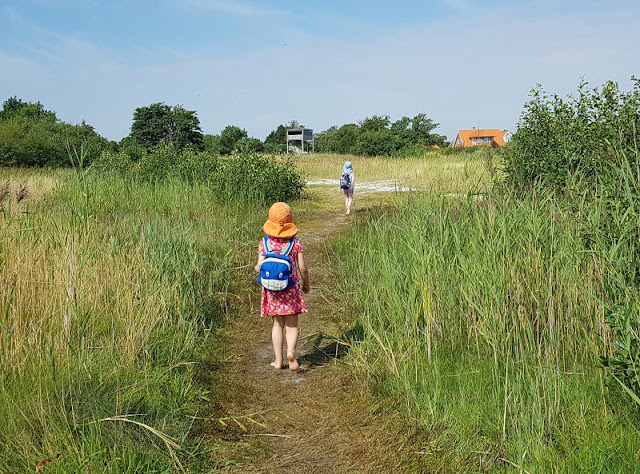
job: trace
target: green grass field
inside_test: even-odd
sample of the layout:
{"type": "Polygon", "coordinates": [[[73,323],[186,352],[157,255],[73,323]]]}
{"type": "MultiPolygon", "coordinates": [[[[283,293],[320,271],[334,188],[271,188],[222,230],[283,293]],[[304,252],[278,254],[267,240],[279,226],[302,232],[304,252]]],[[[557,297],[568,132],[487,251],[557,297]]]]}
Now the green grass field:
{"type": "MultiPolygon", "coordinates": [[[[594,222],[601,204],[562,202],[552,193],[540,189],[528,196],[516,196],[504,191],[478,196],[468,195],[463,188],[440,186],[438,192],[410,193],[403,202],[368,212],[350,232],[331,246],[343,275],[341,284],[352,297],[350,312],[359,316],[354,324],[363,337],[354,339],[349,360],[380,397],[389,397],[430,433],[430,444],[424,448],[424,466],[435,472],[488,472],[508,470],[523,472],[634,472],[639,466],[638,409],[617,383],[608,384],[597,358],[611,352],[614,344],[605,317],[603,282],[613,278],[601,253],[604,244],[593,244],[582,216],[594,222]]],[[[475,178],[488,190],[485,172],[475,178]]]]}
{"type": "MultiPolygon", "coordinates": [[[[611,353],[614,342],[604,318],[603,284],[608,275],[582,217],[595,215],[590,206],[564,206],[554,195],[540,190],[533,196],[514,196],[503,190],[492,193],[492,178],[500,177],[500,158],[490,151],[465,155],[430,152],[422,158],[365,158],[313,154],[293,159],[309,180],[338,179],[344,160],[352,161],[358,182],[393,180],[415,191],[355,194],[353,228],[327,246],[341,274],[342,311],[354,318],[341,323],[350,330],[348,363],[386,407],[406,413],[427,435],[420,468],[428,472],[635,472],[640,451],[637,409],[619,387],[607,384],[596,357],[611,353]]],[[[0,472],[33,472],[37,461],[60,454],[45,472],[207,472],[206,446],[193,433],[194,422],[205,405],[215,405],[216,387],[203,363],[242,288],[233,269],[252,263],[267,206],[219,202],[207,184],[173,179],[156,182],[134,182],[116,177],[86,175],[74,170],[61,171],[0,169],[0,189],[7,189],[0,214],[0,472]]],[[[342,208],[335,186],[310,186],[295,207],[301,214],[342,208]]]]}
{"type": "Polygon", "coordinates": [[[194,377],[204,342],[224,323],[233,284],[232,268],[245,262],[248,242],[260,225],[263,209],[237,205],[222,205],[212,200],[207,186],[170,180],[155,184],[129,183],[117,178],[83,177],[73,172],[2,170],[0,179],[9,189],[0,217],[2,236],[0,243],[0,300],[2,307],[0,334],[0,472],[33,472],[38,461],[60,454],[60,459],[48,466],[46,472],[174,472],[187,457],[171,443],[187,448],[193,418],[214,388],[197,384],[194,377]],[[25,183],[29,196],[18,203],[16,193],[25,183]]]}

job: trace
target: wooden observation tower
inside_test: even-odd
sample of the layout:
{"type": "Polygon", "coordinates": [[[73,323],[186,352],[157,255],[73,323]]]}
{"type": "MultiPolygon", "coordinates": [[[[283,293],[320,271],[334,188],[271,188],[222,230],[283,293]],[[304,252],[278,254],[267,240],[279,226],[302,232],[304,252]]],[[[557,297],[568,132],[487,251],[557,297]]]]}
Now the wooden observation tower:
{"type": "Polygon", "coordinates": [[[312,129],[300,127],[298,122],[292,122],[293,127],[286,130],[286,148],[287,152],[292,151],[296,153],[309,153],[305,149],[304,142],[311,142],[313,153],[315,150],[314,137],[312,129]],[[289,142],[293,142],[290,146],[289,142]]]}

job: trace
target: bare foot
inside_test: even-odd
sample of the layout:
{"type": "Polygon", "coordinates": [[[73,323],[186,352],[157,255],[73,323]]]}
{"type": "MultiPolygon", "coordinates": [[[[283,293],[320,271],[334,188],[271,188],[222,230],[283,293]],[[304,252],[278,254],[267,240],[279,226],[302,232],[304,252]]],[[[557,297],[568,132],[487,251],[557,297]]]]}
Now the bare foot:
{"type": "Polygon", "coordinates": [[[279,370],[282,368],[282,364],[281,363],[279,364],[275,361],[269,364],[274,368],[274,369],[279,370]]]}
{"type": "Polygon", "coordinates": [[[299,370],[299,364],[295,358],[293,354],[289,353],[287,354],[287,358],[289,361],[289,366],[291,370],[295,372],[299,370]]]}

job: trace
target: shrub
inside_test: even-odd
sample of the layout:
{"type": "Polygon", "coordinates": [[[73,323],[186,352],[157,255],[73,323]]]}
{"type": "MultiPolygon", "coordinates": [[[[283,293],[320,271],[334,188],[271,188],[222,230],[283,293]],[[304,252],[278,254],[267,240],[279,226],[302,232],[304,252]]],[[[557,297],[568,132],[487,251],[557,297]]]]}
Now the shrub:
{"type": "Polygon", "coordinates": [[[244,154],[238,154],[226,159],[221,159],[212,183],[217,198],[225,201],[258,202],[266,204],[271,202],[284,201],[299,197],[305,185],[303,178],[291,160],[280,161],[272,157],[256,154],[248,153],[244,154]]]}
{"type": "Polygon", "coordinates": [[[82,144],[87,164],[97,159],[104,150],[113,150],[115,145],[95,132],[94,128],[85,122],[75,125],[59,121],[53,112],[45,110],[39,102],[34,104],[22,101],[14,97],[6,101],[0,114],[0,166],[29,166],[67,167],[72,165],[68,158],[66,143],[82,144]]]}
{"type": "Polygon", "coordinates": [[[275,201],[285,201],[299,197],[305,185],[304,179],[291,160],[278,160],[274,157],[253,153],[239,153],[223,158],[215,154],[198,152],[189,149],[180,150],[172,144],[164,144],[148,151],[136,165],[127,153],[104,152],[93,164],[92,171],[102,174],[116,174],[147,182],[158,182],[167,179],[179,179],[191,184],[198,182],[207,183],[211,189],[212,197],[221,201],[250,202],[267,203],[275,201]]]}
{"type": "Polygon", "coordinates": [[[61,137],[52,132],[50,124],[43,122],[33,122],[23,116],[0,121],[0,166],[46,166],[65,162],[69,165],[66,152],[62,146],[61,137]]]}
{"type": "Polygon", "coordinates": [[[127,153],[121,152],[117,152],[105,151],[93,162],[92,167],[94,171],[103,174],[114,174],[124,176],[130,173],[132,169],[132,159],[127,153]]]}
{"type": "Polygon", "coordinates": [[[640,85],[637,79],[631,78],[635,83],[633,90],[627,93],[620,91],[617,84],[611,81],[604,85],[601,91],[588,89],[586,81],[580,82],[577,97],[570,96],[565,100],[556,95],[547,95],[540,85],[531,91],[531,100],[526,103],[518,125],[518,129],[509,147],[506,162],[506,171],[510,184],[518,186],[528,186],[539,180],[561,187],[569,176],[579,174],[586,184],[593,184],[595,178],[603,171],[605,163],[612,156],[612,148],[624,148],[633,142],[640,119],[640,85]]]}

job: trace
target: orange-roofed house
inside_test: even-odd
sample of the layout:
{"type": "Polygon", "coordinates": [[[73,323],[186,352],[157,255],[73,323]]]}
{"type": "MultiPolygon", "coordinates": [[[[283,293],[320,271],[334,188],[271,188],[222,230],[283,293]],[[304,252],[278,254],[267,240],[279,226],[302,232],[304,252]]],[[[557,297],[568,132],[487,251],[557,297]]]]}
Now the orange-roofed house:
{"type": "Polygon", "coordinates": [[[477,129],[474,127],[470,130],[460,130],[451,144],[450,147],[463,147],[482,146],[499,147],[503,146],[510,141],[512,134],[508,130],[490,129],[477,129]]]}

